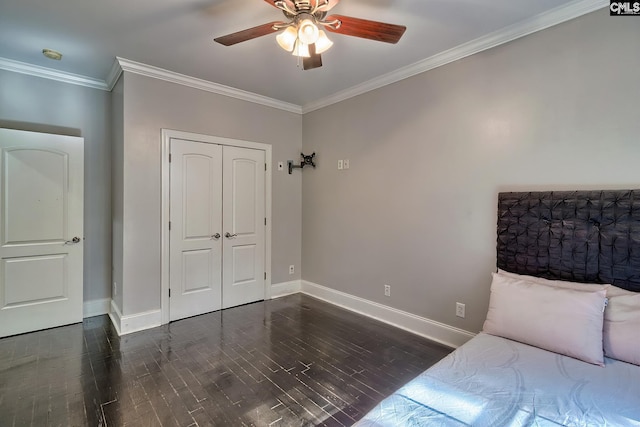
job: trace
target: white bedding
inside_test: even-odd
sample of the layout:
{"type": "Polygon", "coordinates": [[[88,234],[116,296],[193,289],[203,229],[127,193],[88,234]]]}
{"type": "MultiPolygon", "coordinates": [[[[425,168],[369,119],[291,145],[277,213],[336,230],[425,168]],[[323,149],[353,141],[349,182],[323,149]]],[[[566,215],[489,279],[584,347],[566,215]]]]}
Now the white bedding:
{"type": "Polygon", "coordinates": [[[640,426],[640,367],[605,357],[605,368],[499,337],[481,333],[384,400],[355,425],[360,427],[369,426],[609,426],[640,426]]]}

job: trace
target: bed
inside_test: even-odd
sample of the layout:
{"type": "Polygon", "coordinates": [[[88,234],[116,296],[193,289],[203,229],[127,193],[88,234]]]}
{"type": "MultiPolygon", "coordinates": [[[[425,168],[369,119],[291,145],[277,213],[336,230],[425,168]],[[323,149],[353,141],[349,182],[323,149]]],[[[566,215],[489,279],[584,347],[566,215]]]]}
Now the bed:
{"type": "Polygon", "coordinates": [[[640,426],[640,261],[640,190],[500,193],[498,203],[497,273],[492,273],[491,295],[488,314],[482,332],[380,403],[355,425],[360,426],[640,426]]]}

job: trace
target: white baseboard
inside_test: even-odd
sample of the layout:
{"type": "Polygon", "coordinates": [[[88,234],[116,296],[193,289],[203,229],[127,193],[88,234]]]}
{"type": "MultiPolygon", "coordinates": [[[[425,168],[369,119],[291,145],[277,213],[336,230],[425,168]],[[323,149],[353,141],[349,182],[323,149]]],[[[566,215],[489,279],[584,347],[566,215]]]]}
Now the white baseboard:
{"type": "Polygon", "coordinates": [[[146,312],[138,313],[131,315],[126,315],[121,318],[120,333],[122,335],[144,330],[156,327],[161,326],[161,311],[159,310],[151,310],[146,312]]]}
{"type": "Polygon", "coordinates": [[[111,298],[105,298],[103,299],[98,299],[94,300],[84,301],[83,306],[83,318],[93,317],[100,315],[109,314],[110,308],[111,298]]]}
{"type": "Polygon", "coordinates": [[[161,310],[152,310],[131,315],[123,315],[113,300],[111,303],[111,310],[109,314],[113,324],[116,329],[119,336],[156,327],[161,326],[161,310]]]}
{"type": "MultiPolygon", "coordinates": [[[[473,333],[413,314],[307,281],[301,280],[288,281],[272,285],[270,298],[274,299],[301,292],[316,298],[408,331],[448,346],[456,348],[475,336],[473,333]]],[[[90,311],[96,315],[108,313],[119,336],[159,326],[161,325],[161,310],[155,310],[124,316],[113,300],[106,299],[85,302],[85,318],[90,311]],[[107,307],[110,300],[110,310],[104,310],[105,303],[107,307]]]]}
{"type": "Polygon", "coordinates": [[[297,293],[301,292],[302,280],[293,280],[295,281],[284,282],[271,285],[271,299],[278,298],[297,293]]]}
{"type": "Polygon", "coordinates": [[[358,297],[310,282],[301,280],[301,292],[311,296],[344,308],[367,316],[451,347],[457,348],[475,336],[473,333],[400,310],[358,297]]]}
{"type": "Polygon", "coordinates": [[[122,316],[118,306],[117,305],[114,300],[111,300],[109,315],[109,316],[114,327],[115,328],[118,335],[119,337],[121,334],[120,327],[122,316]]]}

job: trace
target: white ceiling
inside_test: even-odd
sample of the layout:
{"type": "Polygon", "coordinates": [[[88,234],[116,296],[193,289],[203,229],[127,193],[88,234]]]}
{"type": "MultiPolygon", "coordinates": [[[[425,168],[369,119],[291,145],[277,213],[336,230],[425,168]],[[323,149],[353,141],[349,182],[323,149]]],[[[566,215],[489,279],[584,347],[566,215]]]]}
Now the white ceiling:
{"type": "Polygon", "coordinates": [[[116,56],[304,107],[417,63],[480,38],[490,41],[491,35],[514,33],[520,27],[545,26],[545,17],[553,15],[557,23],[609,3],[598,0],[341,0],[332,13],[404,25],[408,29],[399,43],[395,45],[328,33],[335,44],[323,57],[324,67],[303,72],[295,58],[277,46],[274,34],[228,47],[213,42],[212,38],[283,18],[282,12],[260,0],[0,0],[0,58],[76,74],[103,81],[107,79],[116,56]],[[45,59],[41,52],[44,47],[63,52],[62,62],[45,59]]]}

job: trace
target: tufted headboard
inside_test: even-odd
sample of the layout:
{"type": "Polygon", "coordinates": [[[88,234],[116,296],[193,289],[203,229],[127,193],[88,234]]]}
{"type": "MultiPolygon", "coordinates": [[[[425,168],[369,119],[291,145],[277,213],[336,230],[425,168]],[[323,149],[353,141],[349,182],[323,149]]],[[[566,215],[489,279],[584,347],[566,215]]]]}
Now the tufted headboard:
{"type": "Polygon", "coordinates": [[[500,193],[498,204],[497,245],[497,267],[507,271],[552,279],[591,283],[610,283],[622,288],[640,292],[640,190],[607,190],[602,191],[516,192],[500,193]]]}

